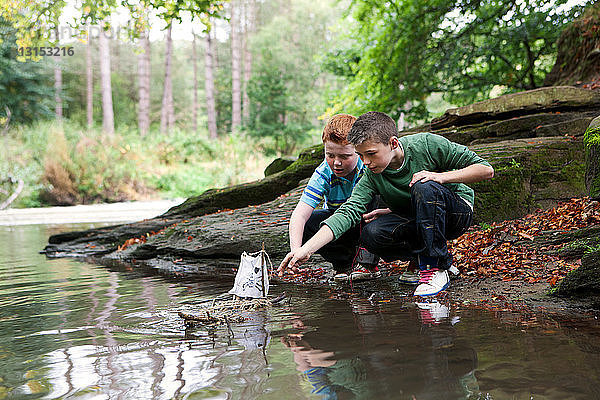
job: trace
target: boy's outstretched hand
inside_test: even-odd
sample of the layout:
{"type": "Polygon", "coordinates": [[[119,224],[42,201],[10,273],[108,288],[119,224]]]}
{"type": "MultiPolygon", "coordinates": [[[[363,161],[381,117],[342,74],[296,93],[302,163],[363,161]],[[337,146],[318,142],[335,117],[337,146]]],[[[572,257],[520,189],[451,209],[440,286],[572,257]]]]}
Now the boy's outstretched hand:
{"type": "Polygon", "coordinates": [[[297,273],[299,268],[296,268],[311,257],[311,253],[302,247],[297,249],[289,252],[282,261],[277,270],[278,274],[280,277],[284,275],[286,267],[292,270],[292,272],[297,273]]]}

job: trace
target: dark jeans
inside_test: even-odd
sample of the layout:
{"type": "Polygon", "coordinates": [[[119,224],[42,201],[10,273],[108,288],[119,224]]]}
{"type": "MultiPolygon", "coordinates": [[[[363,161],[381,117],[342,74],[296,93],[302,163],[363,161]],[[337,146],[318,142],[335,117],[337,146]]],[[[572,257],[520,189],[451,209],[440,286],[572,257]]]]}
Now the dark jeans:
{"type": "Polygon", "coordinates": [[[436,182],[429,181],[424,183],[418,182],[411,187],[411,210],[407,210],[406,214],[392,213],[381,216],[377,219],[365,225],[362,229],[360,241],[367,250],[376,254],[388,262],[400,259],[407,260],[414,260],[419,256],[424,256],[436,258],[440,269],[446,269],[450,267],[452,262],[452,257],[447,248],[447,240],[455,239],[463,234],[471,224],[473,213],[468,204],[456,194],[444,186],[436,182]]]}
{"type": "MultiPolygon", "coordinates": [[[[350,229],[337,239],[317,251],[324,259],[332,263],[336,272],[347,272],[356,263],[372,265],[378,265],[379,257],[366,250],[363,245],[359,245],[361,234],[361,225],[364,229],[364,220],[359,225],[350,229]]],[[[321,223],[323,221],[332,215],[334,211],[327,209],[314,210],[305,225],[302,242],[303,244],[307,241],[320,229],[321,223]]],[[[379,207],[385,207],[382,205],[377,206],[379,202],[377,198],[368,206],[368,212],[379,207]]]]}

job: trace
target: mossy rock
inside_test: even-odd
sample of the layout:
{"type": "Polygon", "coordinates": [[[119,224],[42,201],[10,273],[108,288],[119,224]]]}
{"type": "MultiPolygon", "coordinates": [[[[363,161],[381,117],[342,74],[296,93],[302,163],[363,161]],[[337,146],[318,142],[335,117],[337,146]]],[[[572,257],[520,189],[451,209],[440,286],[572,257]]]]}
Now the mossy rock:
{"type": "Polygon", "coordinates": [[[433,130],[431,125],[424,125],[408,130],[402,131],[399,135],[406,135],[421,132],[430,132],[441,135],[454,142],[469,146],[515,139],[560,136],[570,136],[581,137],[588,125],[597,114],[597,111],[572,111],[570,112],[548,112],[517,116],[504,120],[493,120],[473,121],[468,125],[445,127],[433,130]]]}
{"type": "Polygon", "coordinates": [[[265,168],[264,173],[265,177],[272,175],[276,173],[284,170],[298,159],[294,157],[281,157],[274,160],[265,168]]]}
{"type": "Polygon", "coordinates": [[[587,236],[575,239],[563,247],[558,253],[562,258],[569,259],[575,259],[582,258],[587,253],[591,251],[600,250],[600,226],[588,228],[587,236]]]}
{"type": "Polygon", "coordinates": [[[571,297],[575,296],[596,297],[600,297],[600,249],[588,252],[582,257],[582,265],[577,269],[571,272],[562,280],[557,288],[553,293],[557,295],[571,297]]]}
{"type": "Polygon", "coordinates": [[[584,142],[586,153],[586,161],[585,184],[591,199],[600,200],[600,116],[592,120],[584,135],[584,142]]]}
{"type": "Polygon", "coordinates": [[[213,213],[219,210],[228,209],[235,209],[251,205],[258,205],[272,200],[297,186],[301,180],[311,175],[314,170],[324,159],[323,144],[313,146],[302,151],[297,160],[290,165],[284,170],[254,182],[246,183],[218,189],[209,189],[200,195],[188,199],[184,203],[169,210],[162,216],[169,217],[179,216],[192,217],[213,213]]]}
{"type": "Polygon", "coordinates": [[[482,145],[471,146],[470,148],[491,163],[495,170],[495,179],[469,184],[475,191],[475,222],[492,222],[521,217],[537,208],[551,206],[558,201],[585,195],[583,176],[585,170],[581,140],[574,140],[562,138],[541,138],[537,140],[522,139],[482,145]]]}

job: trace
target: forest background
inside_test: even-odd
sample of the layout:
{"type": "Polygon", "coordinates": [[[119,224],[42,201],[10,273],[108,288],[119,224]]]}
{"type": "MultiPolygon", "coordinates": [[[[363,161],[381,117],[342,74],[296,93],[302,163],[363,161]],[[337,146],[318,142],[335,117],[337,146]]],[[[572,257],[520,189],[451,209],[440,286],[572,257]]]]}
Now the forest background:
{"type": "Polygon", "coordinates": [[[589,1],[545,0],[422,1],[416,0],[367,1],[249,0],[216,1],[190,0],[39,2],[0,0],[0,181],[6,186],[21,180],[24,189],[10,207],[28,207],[193,196],[213,187],[221,187],[262,178],[264,169],[275,157],[295,155],[301,148],[320,142],[320,132],[328,116],[340,112],[358,114],[371,110],[387,112],[397,120],[400,129],[423,123],[447,109],[507,93],[541,87],[556,60],[556,43],[563,28],[586,12],[596,12],[589,1]],[[50,49],[61,56],[41,56],[42,49],[50,49]]]}

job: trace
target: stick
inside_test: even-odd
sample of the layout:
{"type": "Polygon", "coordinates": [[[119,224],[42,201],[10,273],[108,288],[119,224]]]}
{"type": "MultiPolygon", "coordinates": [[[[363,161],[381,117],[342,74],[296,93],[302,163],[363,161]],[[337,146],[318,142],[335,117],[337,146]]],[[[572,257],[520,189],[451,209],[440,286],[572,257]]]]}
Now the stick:
{"type": "Polygon", "coordinates": [[[264,255],[265,254],[264,241],[262,242],[261,261],[261,283],[262,293],[263,297],[266,297],[266,294],[264,282],[265,277],[264,274],[264,264],[265,260],[264,255]]]}
{"type": "MultiPolygon", "coordinates": [[[[18,179],[17,183],[18,181],[17,187],[13,193],[10,197],[0,204],[0,210],[2,210],[9,206],[18,196],[24,188],[24,184],[23,180],[19,179],[18,179]]],[[[13,178],[11,178],[11,181],[14,182],[13,178]]]]}
{"type": "Polygon", "coordinates": [[[8,131],[9,126],[11,119],[12,114],[10,110],[7,106],[5,106],[6,116],[6,120],[2,129],[1,135],[4,136],[8,131]]]}

